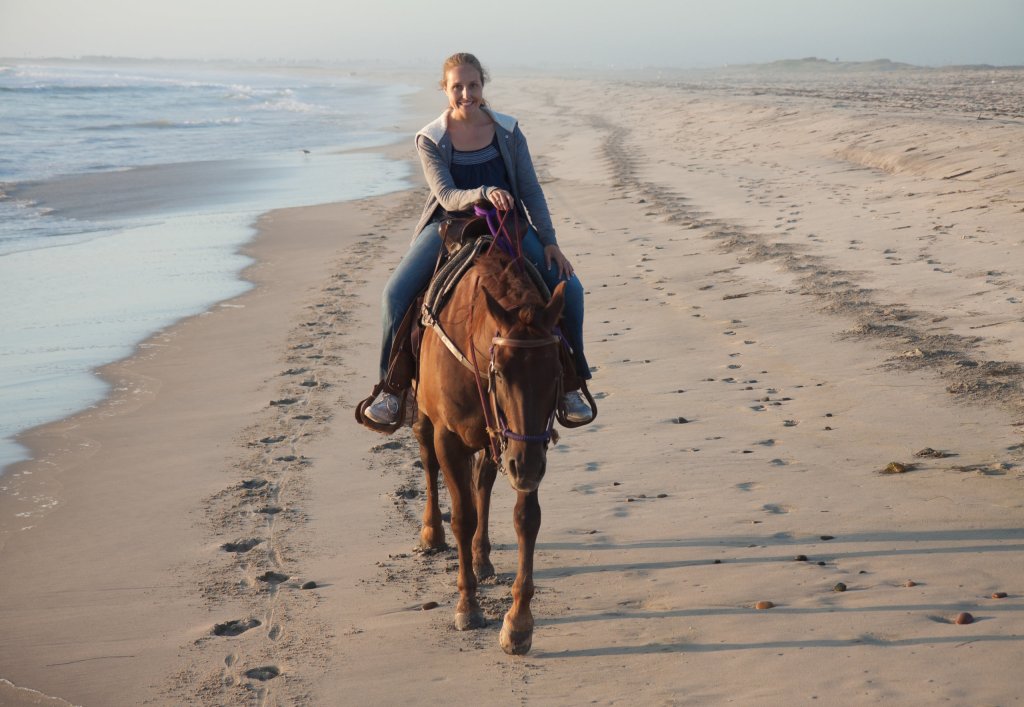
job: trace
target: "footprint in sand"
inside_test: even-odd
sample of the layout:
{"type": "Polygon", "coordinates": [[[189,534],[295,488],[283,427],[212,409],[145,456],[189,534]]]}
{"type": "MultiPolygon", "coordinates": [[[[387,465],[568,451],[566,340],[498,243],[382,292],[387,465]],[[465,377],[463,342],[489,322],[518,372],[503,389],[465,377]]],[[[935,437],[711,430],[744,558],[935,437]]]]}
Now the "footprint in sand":
{"type": "Polygon", "coordinates": [[[221,549],[227,552],[239,553],[240,554],[247,552],[263,542],[263,539],[253,538],[246,538],[222,544],[221,549]]]}
{"type": "Polygon", "coordinates": [[[756,482],[742,482],[735,485],[735,487],[739,490],[748,492],[753,490],[760,485],[756,482]]]}
{"type": "Polygon", "coordinates": [[[236,636],[261,625],[260,620],[253,618],[246,619],[232,620],[223,623],[215,624],[211,632],[217,636],[236,636]]]}
{"type": "Polygon", "coordinates": [[[285,574],[268,570],[268,571],[257,577],[258,580],[269,584],[276,585],[288,580],[290,576],[285,574]]]}
{"type": "Polygon", "coordinates": [[[764,411],[767,409],[764,405],[757,404],[759,405],[756,405],[750,406],[750,409],[757,412],[764,411]]]}
{"type": "Polygon", "coordinates": [[[281,674],[279,669],[275,666],[260,666],[262,667],[252,668],[245,671],[244,675],[248,678],[261,681],[266,681],[277,677],[281,674]]]}
{"type": "Polygon", "coordinates": [[[790,463],[780,458],[776,458],[769,461],[773,466],[786,466],[790,463]]]}
{"type": "Polygon", "coordinates": [[[267,485],[267,480],[263,479],[248,479],[250,480],[245,480],[240,483],[240,488],[247,490],[252,490],[259,489],[267,485]]]}
{"type": "Polygon", "coordinates": [[[791,513],[792,507],[785,505],[769,503],[762,506],[762,509],[767,512],[773,514],[786,514],[791,513]]]}

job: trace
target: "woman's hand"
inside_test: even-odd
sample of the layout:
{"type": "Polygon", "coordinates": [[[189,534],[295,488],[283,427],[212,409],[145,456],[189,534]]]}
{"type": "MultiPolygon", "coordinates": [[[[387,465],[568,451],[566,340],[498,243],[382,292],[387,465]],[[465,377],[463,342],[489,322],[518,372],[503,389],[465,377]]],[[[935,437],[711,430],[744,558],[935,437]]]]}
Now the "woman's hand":
{"type": "Polygon", "coordinates": [[[487,195],[487,197],[494,207],[500,211],[509,211],[513,209],[515,204],[513,195],[506,190],[499,188],[492,188],[487,195]]]}
{"type": "Polygon", "coordinates": [[[547,268],[550,269],[553,262],[557,265],[559,276],[563,278],[568,279],[572,277],[574,273],[573,267],[557,245],[549,245],[544,248],[545,259],[547,268]]]}

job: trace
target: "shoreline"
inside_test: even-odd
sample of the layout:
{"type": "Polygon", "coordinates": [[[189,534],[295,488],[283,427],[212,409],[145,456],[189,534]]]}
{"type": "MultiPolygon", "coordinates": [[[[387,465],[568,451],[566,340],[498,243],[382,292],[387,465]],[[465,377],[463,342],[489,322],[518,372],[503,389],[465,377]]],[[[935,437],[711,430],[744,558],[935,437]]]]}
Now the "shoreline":
{"type": "MultiPolygon", "coordinates": [[[[258,234],[243,250],[256,261],[242,272],[253,288],[196,316],[182,320],[144,341],[133,355],[97,369],[112,389],[102,403],[61,420],[33,429],[22,436],[37,457],[14,465],[5,477],[9,490],[0,500],[0,553],[6,564],[30,564],[46,574],[9,573],[0,590],[6,600],[1,608],[11,645],[19,645],[21,656],[47,644],[48,629],[55,639],[76,622],[87,636],[92,623],[124,625],[116,642],[130,647],[106,659],[94,655],[88,639],[55,652],[46,648],[41,665],[83,665],[71,675],[110,698],[106,688],[87,679],[88,668],[108,659],[116,671],[117,655],[147,657],[138,680],[158,682],[181,644],[199,637],[195,626],[205,624],[209,609],[198,605],[172,570],[209,562],[217,546],[210,546],[195,513],[222,483],[226,453],[220,441],[237,438],[240,422],[266,409],[272,394],[264,390],[282,375],[280,329],[263,332],[260,320],[269,312],[295,311],[310,294],[307,284],[294,293],[289,282],[313,283],[332,279],[332,260],[320,261],[321,253],[364,248],[355,232],[340,244],[318,215],[359,211],[378,203],[396,206],[408,200],[408,190],[379,197],[319,206],[271,211],[259,218],[258,234]],[[67,542],[83,524],[98,524],[90,538],[91,562],[67,555],[67,542]],[[217,353],[204,350],[211,342],[240,340],[262,340],[262,345],[217,353]],[[25,608],[41,597],[35,587],[65,587],[57,595],[45,590],[41,596],[51,620],[25,608]],[[178,421],[164,435],[147,428],[147,419],[169,415],[178,421]],[[164,448],[139,457],[131,436],[138,435],[164,448]],[[219,402],[216,414],[193,414],[190,408],[209,396],[219,402]],[[146,625],[161,638],[153,642],[131,628],[146,625]],[[114,568],[124,562],[131,568],[129,586],[114,568]],[[113,605],[105,604],[102,597],[110,592],[126,594],[113,605]],[[158,564],[147,560],[150,550],[163,546],[158,564]],[[162,544],[166,532],[175,538],[176,550],[162,544]],[[290,223],[287,238],[271,223],[290,223]],[[178,381],[173,392],[163,386],[169,375],[178,381]],[[304,232],[309,242],[295,243],[296,231],[304,232]],[[25,503],[36,505],[45,498],[42,510],[25,509],[25,503]],[[192,359],[200,363],[192,373],[184,370],[192,359]],[[238,371],[239,356],[247,360],[244,371],[238,371]],[[178,454],[192,459],[183,469],[178,454]],[[83,616],[81,604],[89,605],[99,601],[83,616]],[[28,557],[46,558],[40,567],[28,557]],[[67,651],[67,661],[52,658],[67,651]],[[168,631],[179,638],[164,641],[168,631]],[[194,443],[200,451],[185,452],[194,443]],[[149,501],[158,498],[160,511],[149,501]],[[103,517],[118,519],[110,526],[103,517]]],[[[40,689],[44,679],[19,679],[0,674],[20,688],[40,689]]],[[[117,692],[117,701],[141,702],[146,692],[117,692]]],[[[330,412],[320,407],[311,425],[321,424],[330,412]]],[[[14,657],[7,655],[0,662],[9,666],[14,657]]],[[[272,318],[280,323],[290,318],[279,314],[272,318]]],[[[62,694],[47,686],[43,694],[62,694]]]]}
{"type": "MultiPolygon", "coordinates": [[[[255,237],[255,222],[270,209],[330,203],[363,195],[409,188],[412,169],[408,159],[389,159],[402,135],[404,115],[419,100],[400,76],[362,78],[362,83],[401,102],[387,107],[391,122],[376,133],[378,145],[252,154],[247,157],[136,166],[128,169],[67,175],[12,184],[4,198],[26,207],[24,219],[12,225],[29,234],[53,231],[51,236],[4,242],[11,250],[2,262],[12,306],[4,355],[4,389],[12,399],[0,422],[0,467],[5,470],[29,454],[16,437],[33,427],[57,421],[100,401],[109,393],[96,382],[95,367],[134,355],[150,336],[241,292],[248,286],[240,275],[245,263],[238,249],[255,237]]],[[[373,135],[355,127],[355,137],[343,142],[365,143],[373,135]]]]}
{"type": "Polygon", "coordinates": [[[521,118],[563,243],[587,288],[587,341],[601,417],[550,448],[537,559],[534,649],[525,659],[509,659],[496,645],[516,558],[509,488],[498,480],[491,519],[497,577],[480,589],[489,625],[478,632],[454,632],[454,553],[414,553],[423,492],[415,442],[407,429],[386,438],[354,426],[350,410],[374,382],[379,287],[405,248],[422,201],[419,189],[361,201],[274,212],[262,218],[253,291],[182,324],[116,372],[126,383],[125,402],[82,415],[99,423],[84,450],[73,439],[62,453],[77,466],[53,487],[67,498],[30,533],[0,545],[0,621],[11,635],[0,651],[1,678],[77,703],[328,704],[355,693],[368,705],[438,698],[489,703],[678,702],[785,704],[843,694],[851,704],[957,701],[999,703],[1015,696],[1014,667],[1021,643],[1024,551],[1020,414],[1000,402],[1024,353],[1018,326],[1024,279],[1015,232],[1024,156],[1009,137],[1022,127],[842,108],[804,98],[713,95],[658,86],[548,79],[499,81],[489,97],[521,118]],[[944,180],[960,169],[955,145],[967,145],[976,173],[944,180]],[[911,465],[904,474],[882,473],[892,460],[911,465]],[[238,634],[216,635],[212,627],[234,621],[238,634]],[[963,610],[977,618],[971,626],[952,623],[963,610]]]}

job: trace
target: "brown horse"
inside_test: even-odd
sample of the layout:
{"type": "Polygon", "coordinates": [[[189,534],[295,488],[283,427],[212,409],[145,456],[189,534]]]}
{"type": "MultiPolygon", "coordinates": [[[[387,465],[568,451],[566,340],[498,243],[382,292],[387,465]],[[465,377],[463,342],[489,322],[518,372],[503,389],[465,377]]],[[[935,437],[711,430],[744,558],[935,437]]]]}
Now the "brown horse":
{"type": "Polygon", "coordinates": [[[564,285],[559,285],[546,305],[519,264],[493,247],[468,270],[438,318],[441,332],[428,327],[422,342],[417,390],[418,418],[414,426],[427,478],[427,500],[420,539],[425,548],[440,548],[445,542],[437,496],[438,471],[442,471],[452,504],[451,525],[459,556],[458,588],[460,596],[454,617],[457,630],[480,628],[486,623],[476,597],[477,581],[495,574],[489,556],[488,522],[491,491],[500,465],[518,496],[513,516],[519,547],[518,573],[512,588],[513,605],[504,618],[499,644],[509,654],[525,654],[531,647],[534,620],[529,606],[533,595],[533,555],[541,518],[538,489],[546,469],[546,453],[561,388],[560,342],[552,332],[564,305],[564,285]]]}

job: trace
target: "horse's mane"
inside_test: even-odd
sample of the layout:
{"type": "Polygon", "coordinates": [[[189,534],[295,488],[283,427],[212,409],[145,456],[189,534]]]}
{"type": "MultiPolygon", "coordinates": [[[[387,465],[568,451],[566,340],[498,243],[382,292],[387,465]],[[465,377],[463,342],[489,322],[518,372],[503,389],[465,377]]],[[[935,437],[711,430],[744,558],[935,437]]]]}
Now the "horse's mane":
{"type": "Polygon", "coordinates": [[[543,307],[545,303],[522,263],[512,258],[492,245],[489,251],[478,258],[475,265],[481,286],[487,289],[496,300],[507,310],[518,310],[520,321],[526,325],[531,325],[534,317],[543,307]]]}

